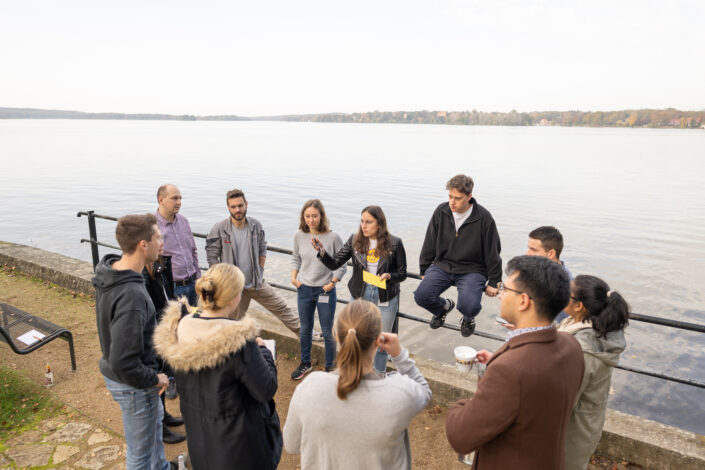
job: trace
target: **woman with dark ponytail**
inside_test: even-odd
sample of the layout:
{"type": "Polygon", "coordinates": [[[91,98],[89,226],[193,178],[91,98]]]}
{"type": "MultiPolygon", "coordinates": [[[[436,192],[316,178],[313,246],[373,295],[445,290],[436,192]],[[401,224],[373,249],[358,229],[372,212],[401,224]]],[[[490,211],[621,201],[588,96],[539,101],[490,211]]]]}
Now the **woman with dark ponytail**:
{"type": "Polygon", "coordinates": [[[333,373],[313,372],[297,387],[291,400],[284,430],[284,445],[289,453],[301,453],[301,469],[318,469],[411,469],[411,454],[407,430],[409,423],[430,402],[431,390],[406,349],[400,345],[397,335],[390,333],[382,333],[382,319],[378,306],[364,300],[355,300],[344,307],[335,320],[333,332],[340,346],[337,362],[338,367],[333,373]],[[373,363],[378,348],[391,355],[399,373],[382,374],[374,370],[373,363]]]}
{"type": "Polygon", "coordinates": [[[273,356],[259,336],[254,320],[245,314],[240,315],[238,308],[245,280],[243,273],[233,264],[218,263],[213,265],[196,283],[195,289],[198,297],[199,310],[182,317],[182,305],[188,305],[184,296],[179,303],[173,301],[168,304],[162,321],[155,330],[154,341],[156,350],[172,367],[179,385],[180,405],[188,436],[188,449],[193,470],[244,469],[276,469],[280,459],[282,446],[280,424],[273,399],[277,386],[277,374],[273,356]]]}
{"type": "Polygon", "coordinates": [[[570,301],[565,311],[569,316],[558,325],[558,330],[572,334],[579,342],[583,350],[585,369],[582,382],[566,433],[566,470],[581,470],[587,468],[588,462],[600,439],[604,423],[611,379],[612,369],[619,361],[619,357],[626,347],[626,343],[623,330],[628,324],[629,306],[620,294],[611,290],[605,282],[597,277],[586,275],[579,275],[572,281],[570,301]]]}

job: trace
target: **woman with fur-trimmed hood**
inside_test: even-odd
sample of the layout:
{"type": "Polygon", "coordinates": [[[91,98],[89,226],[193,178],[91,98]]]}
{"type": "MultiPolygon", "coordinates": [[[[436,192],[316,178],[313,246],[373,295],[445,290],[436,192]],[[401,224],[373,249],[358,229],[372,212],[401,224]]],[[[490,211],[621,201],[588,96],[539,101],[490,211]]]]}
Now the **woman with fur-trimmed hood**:
{"type": "Polygon", "coordinates": [[[274,359],[259,337],[256,325],[250,317],[235,318],[244,283],[243,273],[235,265],[219,263],[212,266],[197,282],[196,287],[200,308],[199,312],[182,316],[182,309],[187,303],[170,302],[154,336],[155,349],[172,367],[179,385],[180,403],[188,437],[188,450],[192,466],[195,470],[240,469],[275,469],[281,457],[282,443],[280,424],[273,399],[277,386],[277,375],[274,359]]]}

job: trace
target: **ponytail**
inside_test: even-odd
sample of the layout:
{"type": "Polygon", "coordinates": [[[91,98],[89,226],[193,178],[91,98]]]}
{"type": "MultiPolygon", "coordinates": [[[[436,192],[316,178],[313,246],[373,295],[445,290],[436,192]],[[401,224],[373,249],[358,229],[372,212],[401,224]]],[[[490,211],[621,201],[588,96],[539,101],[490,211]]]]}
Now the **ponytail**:
{"type": "Polygon", "coordinates": [[[359,341],[355,329],[351,328],[343,339],[338,357],[338,367],[340,376],[337,388],[337,395],[342,400],[346,398],[349,393],[356,389],[362,379],[362,373],[363,367],[362,360],[363,352],[359,341]]]}
{"type": "Polygon", "coordinates": [[[573,296],[583,303],[588,312],[586,320],[590,320],[593,328],[597,333],[597,337],[604,337],[610,332],[622,330],[628,325],[629,307],[624,298],[617,292],[610,290],[608,285],[602,280],[594,276],[586,275],[579,275],[574,280],[574,289],[573,296]]]}
{"type": "Polygon", "coordinates": [[[343,400],[353,391],[357,388],[363,377],[364,362],[368,349],[374,346],[375,341],[381,332],[381,316],[378,308],[372,303],[362,300],[355,300],[344,307],[335,320],[334,330],[340,347],[337,359],[339,376],[337,391],[338,397],[343,400]]]}
{"type": "Polygon", "coordinates": [[[617,292],[610,291],[606,299],[606,305],[603,311],[592,319],[593,329],[598,333],[598,337],[602,337],[612,331],[616,331],[624,329],[628,324],[629,306],[623,297],[617,292]]]}

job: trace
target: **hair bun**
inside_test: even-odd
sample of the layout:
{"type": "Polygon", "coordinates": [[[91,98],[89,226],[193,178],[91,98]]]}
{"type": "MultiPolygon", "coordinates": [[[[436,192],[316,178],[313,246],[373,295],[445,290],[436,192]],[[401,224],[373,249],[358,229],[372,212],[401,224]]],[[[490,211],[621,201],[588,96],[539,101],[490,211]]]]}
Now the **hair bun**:
{"type": "Polygon", "coordinates": [[[202,296],[204,300],[208,300],[210,302],[214,302],[214,291],[211,289],[202,289],[202,296]]]}
{"type": "Polygon", "coordinates": [[[204,276],[199,280],[200,294],[201,298],[205,301],[214,302],[214,289],[212,281],[208,277],[204,276]]]}

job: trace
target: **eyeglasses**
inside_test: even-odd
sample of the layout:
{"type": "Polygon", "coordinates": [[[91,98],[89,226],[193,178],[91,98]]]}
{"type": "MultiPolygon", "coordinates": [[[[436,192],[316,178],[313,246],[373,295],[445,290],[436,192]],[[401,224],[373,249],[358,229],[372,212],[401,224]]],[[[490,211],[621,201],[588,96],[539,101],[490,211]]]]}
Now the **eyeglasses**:
{"type": "Polygon", "coordinates": [[[572,295],[571,294],[570,299],[571,299],[576,302],[581,302],[578,298],[572,295]]]}
{"type": "Polygon", "coordinates": [[[497,284],[498,292],[501,296],[505,291],[510,291],[521,295],[522,294],[526,294],[530,299],[534,299],[529,295],[525,293],[527,292],[520,291],[509,287],[507,287],[504,283],[500,282],[497,284]]]}

